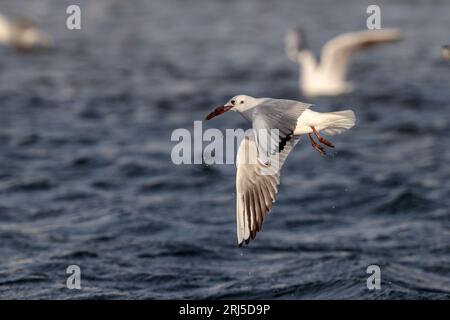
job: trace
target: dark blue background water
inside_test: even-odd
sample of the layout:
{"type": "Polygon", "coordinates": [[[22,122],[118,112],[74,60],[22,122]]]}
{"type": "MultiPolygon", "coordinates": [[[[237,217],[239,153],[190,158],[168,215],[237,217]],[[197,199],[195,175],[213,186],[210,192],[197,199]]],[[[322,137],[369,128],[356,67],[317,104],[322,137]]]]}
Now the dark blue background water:
{"type": "MultiPolygon", "coordinates": [[[[143,1],[2,1],[0,5],[2,13],[31,17],[54,36],[56,48],[47,54],[19,55],[3,47],[0,52],[0,298],[125,298],[242,298],[323,299],[450,298],[450,148],[450,65],[440,60],[440,45],[450,42],[450,3],[446,1],[325,1],[143,1]],[[238,93],[279,98],[291,98],[316,103],[318,112],[351,108],[357,113],[357,127],[332,139],[337,147],[336,153],[323,159],[306,141],[299,144],[287,160],[277,201],[258,238],[245,248],[236,247],[235,231],[234,166],[174,166],[170,159],[172,129],[183,127],[192,130],[194,120],[201,120],[211,109],[238,93]],[[405,41],[356,55],[349,75],[357,90],[346,97],[310,100],[298,96],[297,84],[298,70],[284,55],[283,36],[287,28],[302,24],[313,48],[318,49],[326,40],[342,32],[365,28],[366,7],[377,2],[381,6],[383,27],[401,27],[405,41]],[[82,6],[82,31],[65,30],[65,8],[74,2],[82,6]],[[382,290],[370,292],[366,286],[366,267],[372,263],[381,266],[382,290]],[[82,290],[67,290],[65,268],[73,263],[81,266],[82,290]]],[[[243,128],[248,125],[235,113],[204,124],[204,128],[243,128]]]]}

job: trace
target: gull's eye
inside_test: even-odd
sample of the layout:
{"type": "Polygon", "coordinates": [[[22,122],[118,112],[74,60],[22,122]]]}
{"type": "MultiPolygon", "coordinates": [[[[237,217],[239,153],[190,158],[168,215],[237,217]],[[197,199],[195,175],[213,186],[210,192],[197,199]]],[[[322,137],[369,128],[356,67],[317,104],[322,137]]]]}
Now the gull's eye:
{"type": "Polygon", "coordinates": [[[240,104],[243,104],[244,102],[245,101],[240,101],[240,104]]]}
{"type": "Polygon", "coordinates": [[[231,104],[235,105],[233,104],[235,104],[235,100],[231,100],[231,104]]]}

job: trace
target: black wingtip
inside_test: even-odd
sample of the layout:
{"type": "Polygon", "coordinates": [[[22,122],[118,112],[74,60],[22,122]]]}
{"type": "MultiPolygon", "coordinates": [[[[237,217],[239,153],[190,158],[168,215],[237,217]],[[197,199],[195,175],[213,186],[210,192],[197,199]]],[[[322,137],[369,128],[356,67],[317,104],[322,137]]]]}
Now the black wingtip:
{"type": "Polygon", "coordinates": [[[248,245],[251,239],[249,238],[247,239],[242,240],[239,244],[238,242],[238,247],[242,247],[245,242],[245,245],[248,245]]]}
{"type": "Polygon", "coordinates": [[[301,51],[308,48],[306,47],[308,47],[306,35],[303,27],[302,26],[298,26],[293,30],[296,32],[298,39],[298,50],[301,51]]]}

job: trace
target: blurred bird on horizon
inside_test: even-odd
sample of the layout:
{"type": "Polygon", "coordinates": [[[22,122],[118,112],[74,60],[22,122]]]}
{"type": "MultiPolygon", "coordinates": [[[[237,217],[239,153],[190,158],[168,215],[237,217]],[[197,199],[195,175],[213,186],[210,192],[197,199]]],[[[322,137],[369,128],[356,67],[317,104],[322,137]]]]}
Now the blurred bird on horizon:
{"type": "Polygon", "coordinates": [[[444,60],[450,61],[450,45],[446,45],[441,48],[441,55],[444,60]]]}
{"type": "Polygon", "coordinates": [[[309,97],[320,96],[336,96],[348,93],[353,90],[353,86],[351,82],[346,81],[348,65],[351,57],[354,53],[379,44],[395,42],[401,40],[401,32],[397,29],[368,30],[352,32],[341,34],[330,40],[323,46],[319,60],[307,46],[305,35],[302,29],[298,28],[297,30],[290,30],[286,33],[285,40],[285,48],[287,56],[293,61],[300,65],[300,70],[299,89],[302,94],[309,97]]]}
{"type": "Polygon", "coordinates": [[[0,44],[11,47],[20,52],[27,52],[37,50],[42,50],[49,49],[52,44],[52,40],[49,34],[38,28],[36,24],[26,19],[21,19],[13,20],[1,14],[0,15],[0,44]]]}

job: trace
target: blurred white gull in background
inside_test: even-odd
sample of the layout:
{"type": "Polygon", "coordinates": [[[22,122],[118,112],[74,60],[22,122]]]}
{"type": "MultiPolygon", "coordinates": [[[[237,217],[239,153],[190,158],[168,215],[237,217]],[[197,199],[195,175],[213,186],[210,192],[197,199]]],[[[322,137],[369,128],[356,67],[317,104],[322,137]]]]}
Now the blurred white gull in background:
{"type": "Polygon", "coordinates": [[[352,91],[352,84],[346,81],[347,68],[350,58],[353,53],[381,43],[389,43],[397,41],[401,39],[400,30],[394,29],[370,30],[346,33],[338,36],[330,40],[323,46],[319,62],[315,56],[307,47],[304,33],[300,29],[288,31],[285,37],[285,47],[288,57],[293,61],[300,64],[301,69],[300,85],[300,91],[306,96],[334,96],[344,94],[352,91]]]}
{"type": "Polygon", "coordinates": [[[12,20],[0,14],[0,44],[12,47],[19,51],[29,51],[37,49],[48,49],[51,45],[51,38],[48,34],[41,30],[33,23],[27,20],[12,20]]]}
{"type": "Polygon", "coordinates": [[[441,48],[441,55],[444,60],[450,60],[450,45],[446,45],[441,48]]]}
{"type": "Polygon", "coordinates": [[[355,123],[355,116],[353,110],[321,113],[310,110],[311,105],[292,100],[265,98],[256,98],[244,95],[239,95],[234,97],[223,106],[218,107],[206,117],[207,121],[230,110],[239,112],[251,123],[254,130],[241,141],[237,154],[236,161],[237,170],[236,175],[236,192],[237,200],[236,204],[237,238],[239,246],[255,238],[257,232],[261,230],[263,221],[272,207],[278,188],[281,167],[287,157],[298,141],[301,135],[308,135],[313,148],[324,155],[326,150],[320,143],[328,147],[334,148],[333,144],[321,136],[319,132],[330,135],[339,134],[353,127],[355,123]],[[268,148],[258,142],[273,140],[272,136],[262,139],[261,134],[271,135],[270,129],[278,129],[278,136],[275,143],[268,148]],[[313,133],[319,142],[314,141],[313,133]]]}

